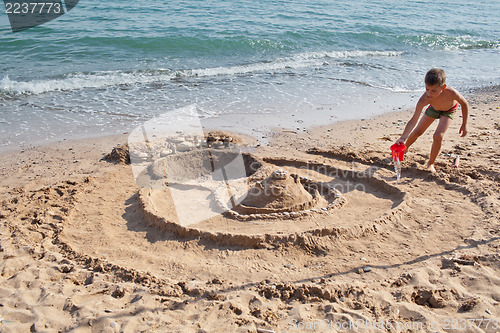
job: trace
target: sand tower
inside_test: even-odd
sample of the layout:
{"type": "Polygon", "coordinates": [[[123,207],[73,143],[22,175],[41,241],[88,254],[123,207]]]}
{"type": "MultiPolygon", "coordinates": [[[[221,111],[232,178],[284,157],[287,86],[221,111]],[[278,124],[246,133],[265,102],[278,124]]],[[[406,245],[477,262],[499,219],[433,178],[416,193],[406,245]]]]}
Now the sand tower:
{"type": "Polygon", "coordinates": [[[244,199],[233,210],[241,214],[263,214],[289,212],[294,212],[309,209],[320,202],[326,203],[326,200],[321,197],[319,192],[316,188],[307,191],[296,175],[292,176],[287,172],[280,169],[274,171],[271,175],[262,181],[256,183],[247,193],[244,199]]]}
{"type": "Polygon", "coordinates": [[[242,220],[257,219],[264,219],[287,218],[304,215],[313,212],[326,212],[331,209],[343,204],[345,200],[339,191],[326,183],[314,181],[305,177],[290,173],[281,169],[277,169],[272,172],[262,180],[255,182],[243,196],[236,198],[226,196],[223,187],[216,191],[215,195],[220,208],[224,211],[226,211],[228,216],[242,220]]]}

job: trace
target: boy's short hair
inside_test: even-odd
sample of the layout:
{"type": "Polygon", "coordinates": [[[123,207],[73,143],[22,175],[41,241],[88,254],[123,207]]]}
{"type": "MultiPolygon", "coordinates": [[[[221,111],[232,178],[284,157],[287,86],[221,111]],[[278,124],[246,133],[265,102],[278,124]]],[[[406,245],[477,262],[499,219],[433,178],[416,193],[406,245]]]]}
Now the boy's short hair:
{"type": "Polygon", "coordinates": [[[429,85],[442,87],[445,83],[446,79],[446,75],[444,71],[444,70],[437,68],[433,68],[428,71],[425,76],[425,83],[429,85]]]}

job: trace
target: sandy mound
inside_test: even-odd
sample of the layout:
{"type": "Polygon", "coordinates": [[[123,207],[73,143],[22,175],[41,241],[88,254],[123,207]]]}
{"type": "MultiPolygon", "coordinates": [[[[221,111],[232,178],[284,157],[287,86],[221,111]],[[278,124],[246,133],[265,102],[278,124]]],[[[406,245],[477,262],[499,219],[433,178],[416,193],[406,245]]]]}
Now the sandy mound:
{"type": "Polygon", "coordinates": [[[311,208],[315,204],[321,199],[319,193],[316,189],[313,193],[309,193],[300,181],[298,175],[290,176],[286,171],[280,170],[276,170],[268,177],[262,181],[258,182],[245,194],[244,198],[239,205],[232,209],[241,214],[254,214],[286,212],[295,212],[311,208]]]}
{"type": "MultiPolygon", "coordinates": [[[[313,196],[305,190],[297,177],[294,178],[284,171],[277,170],[264,180],[258,183],[249,190],[241,204],[243,206],[254,208],[263,208],[270,211],[280,211],[285,209],[290,211],[301,210],[308,206],[313,199],[313,196]]],[[[260,210],[254,210],[255,213],[260,210]]]]}
{"type": "Polygon", "coordinates": [[[127,144],[123,144],[125,145],[119,145],[113,148],[113,150],[109,153],[104,156],[103,159],[112,163],[119,164],[130,164],[131,160],[130,161],[130,156],[129,149],[127,144]]]}

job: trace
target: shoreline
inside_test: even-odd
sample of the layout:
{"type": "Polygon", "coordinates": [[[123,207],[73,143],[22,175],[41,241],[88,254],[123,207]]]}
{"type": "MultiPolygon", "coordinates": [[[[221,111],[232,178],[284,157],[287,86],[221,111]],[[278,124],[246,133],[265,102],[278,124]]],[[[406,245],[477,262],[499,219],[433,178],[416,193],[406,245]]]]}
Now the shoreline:
{"type": "MultiPolygon", "coordinates": [[[[375,113],[370,116],[361,118],[335,120],[325,125],[315,125],[303,126],[301,121],[295,125],[295,130],[291,125],[288,127],[270,127],[266,130],[262,131],[252,131],[252,135],[246,131],[242,131],[235,128],[234,124],[227,126],[228,119],[234,118],[235,114],[227,114],[223,115],[219,118],[209,118],[208,121],[207,131],[212,130],[224,130],[224,128],[230,128],[228,132],[241,135],[248,137],[247,141],[252,142],[259,141],[258,137],[262,135],[267,140],[255,143],[261,145],[272,145],[272,138],[280,135],[280,133],[290,133],[299,134],[300,132],[309,133],[331,128],[341,128],[344,126],[336,124],[353,124],[357,122],[368,122],[386,117],[392,118],[394,123],[397,119],[397,128],[402,121],[406,124],[414,109],[403,108],[393,104],[392,110],[381,113],[375,113]],[[210,125],[211,121],[215,124],[210,125]]],[[[11,148],[8,145],[0,148],[0,155],[12,153],[39,148],[68,144],[78,144],[78,142],[103,140],[106,141],[122,137],[128,138],[129,133],[134,129],[132,127],[121,134],[111,134],[91,135],[87,137],[73,139],[67,138],[60,140],[54,140],[38,144],[34,143],[27,143],[17,144],[11,148]]],[[[500,86],[497,85],[486,86],[468,89],[464,95],[465,97],[497,91],[500,86]]],[[[264,118],[257,127],[265,126],[266,122],[264,118]]],[[[260,115],[263,119],[267,114],[260,115]]],[[[332,115],[331,117],[338,118],[332,115]]],[[[126,143],[126,138],[123,143],[126,143]]]]}
{"type": "MultiPolygon", "coordinates": [[[[238,332],[255,333],[259,330],[309,332],[315,324],[329,322],[334,326],[321,326],[322,332],[328,332],[343,323],[416,323],[420,328],[438,324],[441,331],[451,319],[485,318],[493,321],[500,316],[500,199],[496,194],[500,189],[500,89],[496,86],[466,97],[470,104],[469,135],[459,138],[460,117],[456,118],[445,137],[434,175],[425,170],[435,124],[418,140],[404,159],[401,180],[396,182],[388,148],[401,133],[413,110],[396,111],[369,119],[339,122],[303,131],[274,133],[269,145],[258,146],[252,153],[272,170],[279,168],[325,183],[341,185],[356,184],[357,188],[342,188],[343,204],[325,213],[312,212],[296,218],[238,220],[217,216],[185,228],[170,228],[166,222],[173,207],[150,204],[148,210],[133,177],[130,165],[102,160],[112,149],[127,142],[126,135],[63,142],[0,154],[0,246],[3,260],[0,264],[0,293],[4,299],[0,308],[1,327],[7,332],[48,330],[81,332],[98,331],[238,332]],[[318,166],[338,172],[332,175],[320,172],[318,166]],[[453,166],[454,155],[461,155],[459,168],[453,166]]],[[[474,323],[474,331],[495,332],[483,323],[474,323]]]]}

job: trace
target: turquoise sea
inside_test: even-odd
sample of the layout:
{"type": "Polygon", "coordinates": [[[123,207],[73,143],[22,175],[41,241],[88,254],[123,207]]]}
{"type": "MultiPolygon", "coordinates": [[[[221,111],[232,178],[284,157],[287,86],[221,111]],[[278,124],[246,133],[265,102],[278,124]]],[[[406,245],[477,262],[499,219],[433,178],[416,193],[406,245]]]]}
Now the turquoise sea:
{"type": "Polygon", "coordinates": [[[81,0],[73,10],[54,21],[17,33],[11,31],[5,10],[0,16],[0,150],[66,139],[90,137],[128,132],[143,122],[170,111],[193,105],[202,119],[223,120],[225,128],[235,131],[264,134],[271,127],[303,128],[344,119],[363,118],[400,108],[412,107],[423,90],[423,75],[431,67],[441,67],[448,73],[448,84],[465,93],[473,88],[500,83],[500,0],[440,0],[370,0],[362,2],[342,0],[283,1],[279,0],[193,0],[107,1],[81,0]]]}

